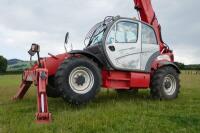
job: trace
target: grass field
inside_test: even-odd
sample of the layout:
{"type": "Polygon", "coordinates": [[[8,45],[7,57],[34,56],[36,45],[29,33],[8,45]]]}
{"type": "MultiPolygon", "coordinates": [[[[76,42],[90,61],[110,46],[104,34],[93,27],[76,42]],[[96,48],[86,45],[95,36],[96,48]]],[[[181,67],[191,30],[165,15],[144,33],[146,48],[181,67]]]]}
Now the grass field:
{"type": "Polygon", "coordinates": [[[180,133],[196,132],[200,132],[200,75],[187,75],[183,73],[181,76],[181,92],[178,99],[170,101],[156,101],[149,98],[149,90],[145,91],[141,91],[136,95],[131,95],[119,96],[113,91],[108,92],[106,91],[102,91],[93,102],[85,106],[78,108],[71,107],[61,99],[53,99],[49,98],[49,109],[53,116],[53,123],[46,125],[39,125],[34,122],[36,109],[36,90],[34,87],[30,89],[28,93],[22,101],[11,101],[11,97],[15,94],[19,85],[21,77],[20,75],[0,75],[0,133],[44,133],[53,132],[66,133],[70,132],[77,133],[90,133],[103,132],[112,133],[116,132],[123,133],[131,132],[138,133],[136,132],[169,133],[176,132],[180,133]]]}

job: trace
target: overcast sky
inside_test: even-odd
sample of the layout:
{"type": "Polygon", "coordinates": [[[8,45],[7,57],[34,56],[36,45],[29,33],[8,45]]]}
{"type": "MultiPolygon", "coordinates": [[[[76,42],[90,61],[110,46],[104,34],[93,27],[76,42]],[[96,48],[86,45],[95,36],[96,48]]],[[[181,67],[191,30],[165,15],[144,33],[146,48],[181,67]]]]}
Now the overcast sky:
{"type": "MultiPolygon", "coordinates": [[[[37,43],[41,45],[41,56],[47,56],[48,52],[55,54],[65,52],[63,45],[65,33],[68,31],[70,32],[70,41],[73,45],[74,49],[80,49],[84,47],[83,41],[86,34],[94,24],[102,20],[106,16],[110,15],[114,16],[118,15],[126,17],[130,17],[137,16],[132,0],[42,0],[38,1],[34,0],[0,0],[0,55],[2,55],[9,59],[13,58],[17,58],[25,60],[29,59],[27,52],[33,42],[37,43]]],[[[199,12],[200,4],[200,0],[152,0],[153,5],[162,28],[163,39],[174,51],[176,60],[188,64],[200,63],[200,16],[199,12]]]]}

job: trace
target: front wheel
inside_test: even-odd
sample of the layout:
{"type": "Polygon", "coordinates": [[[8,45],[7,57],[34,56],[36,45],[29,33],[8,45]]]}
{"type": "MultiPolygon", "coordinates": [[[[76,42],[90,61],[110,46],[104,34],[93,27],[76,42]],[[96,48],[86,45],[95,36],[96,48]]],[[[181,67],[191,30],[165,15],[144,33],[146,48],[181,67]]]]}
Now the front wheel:
{"type": "Polygon", "coordinates": [[[80,57],[81,58],[76,58],[66,59],[61,65],[58,70],[56,74],[56,84],[61,93],[62,98],[66,101],[72,104],[77,105],[86,103],[93,99],[99,90],[100,88],[101,80],[100,71],[99,69],[94,62],[86,58],[80,57]]]}
{"type": "Polygon", "coordinates": [[[178,97],[178,95],[180,87],[179,73],[173,67],[167,66],[168,67],[164,67],[157,70],[152,77],[151,84],[151,96],[156,99],[174,99],[178,97]]]}

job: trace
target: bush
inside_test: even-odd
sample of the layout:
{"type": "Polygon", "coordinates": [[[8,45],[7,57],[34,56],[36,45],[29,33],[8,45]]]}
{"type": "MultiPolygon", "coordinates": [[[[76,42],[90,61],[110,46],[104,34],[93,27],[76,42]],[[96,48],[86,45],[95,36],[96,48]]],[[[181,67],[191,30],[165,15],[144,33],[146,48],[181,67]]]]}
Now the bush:
{"type": "Polygon", "coordinates": [[[181,70],[185,70],[185,64],[184,63],[176,62],[175,63],[181,70]]]}
{"type": "Polygon", "coordinates": [[[7,65],[7,59],[2,56],[0,56],[0,73],[2,73],[6,72],[7,67],[8,63],[7,65]]]}

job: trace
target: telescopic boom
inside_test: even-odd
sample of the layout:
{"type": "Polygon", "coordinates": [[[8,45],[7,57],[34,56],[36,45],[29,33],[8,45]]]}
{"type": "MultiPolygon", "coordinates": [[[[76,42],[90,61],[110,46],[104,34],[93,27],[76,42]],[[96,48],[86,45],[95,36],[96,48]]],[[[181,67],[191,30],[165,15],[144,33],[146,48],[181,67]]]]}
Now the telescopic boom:
{"type": "Polygon", "coordinates": [[[135,8],[139,13],[141,20],[153,26],[154,30],[155,30],[158,42],[160,46],[160,51],[163,52],[167,50],[167,48],[165,44],[162,39],[161,31],[161,27],[159,23],[158,22],[157,18],[151,3],[151,0],[133,0],[135,4],[135,8]]]}

